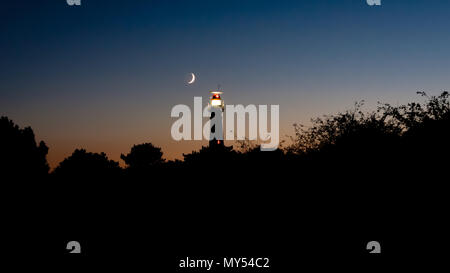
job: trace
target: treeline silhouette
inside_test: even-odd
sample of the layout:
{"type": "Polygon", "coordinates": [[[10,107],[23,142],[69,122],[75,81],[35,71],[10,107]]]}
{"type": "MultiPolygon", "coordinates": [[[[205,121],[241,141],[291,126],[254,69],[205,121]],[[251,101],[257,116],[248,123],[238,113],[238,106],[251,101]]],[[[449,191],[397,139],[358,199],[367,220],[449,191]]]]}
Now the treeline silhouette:
{"type": "Polygon", "coordinates": [[[218,176],[225,176],[236,171],[256,172],[271,169],[276,166],[278,171],[282,170],[290,173],[305,164],[309,167],[330,168],[346,165],[351,169],[366,168],[396,168],[400,165],[413,167],[427,166],[435,168],[448,162],[442,159],[448,158],[449,144],[449,92],[444,92],[438,96],[429,96],[423,92],[418,93],[427,99],[424,103],[410,103],[406,105],[396,106],[381,103],[376,111],[367,113],[362,110],[363,102],[355,103],[354,108],[345,112],[312,120],[312,125],[308,127],[294,124],[295,136],[290,137],[291,143],[272,152],[261,152],[258,146],[248,141],[239,141],[235,147],[206,147],[188,154],[183,154],[184,160],[168,161],[164,159],[162,150],[149,142],[133,146],[128,154],[122,154],[120,158],[125,162],[126,168],[121,168],[118,162],[108,159],[105,153],[92,153],[82,149],[77,149],[50,173],[46,157],[49,148],[42,140],[38,145],[31,127],[21,129],[5,116],[0,118],[0,132],[2,151],[1,163],[3,175],[26,176],[37,178],[53,177],[63,179],[78,177],[106,179],[124,178],[128,176],[152,177],[154,172],[166,172],[171,175],[178,174],[172,170],[200,170],[204,173],[216,173],[220,167],[222,173],[218,176]]]}
{"type": "Polygon", "coordinates": [[[177,224],[184,226],[177,234],[213,232],[214,227],[205,231],[204,226],[220,226],[220,230],[260,233],[267,230],[269,222],[285,227],[280,237],[295,233],[299,220],[305,228],[317,221],[323,229],[336,231],[345,223],[352,223],[353,227],[349,232],[359,233],[367,229],[399,234],[416,226],[418,221],[439,225],[444,206],[450,154],[450,111],[449,92],[444,92],[437,96],[429,96],[423,92],[418,93],[425,98],[423,103],[414,102],[398,106],[380,103],[376,111],[366,113],[362,109],[363,103],[356,103],[353,109],[337,114],[314,119],[311,126],[294,125],[295,133],[290,142],[272,152],[261,151],[257,145],[247,141],[238,142],[236,147],[205,147],[184,155],[184,160],[166,161],[162,149],[150,143],[134,145],[128,153],[120,155],[127,167],[121,168],[118,162],[108,159],[105,153],[93,153],[78,148],[50,173],[46,157],[48,148],[44,142],[37,144],[31,127],[21,129],[5,116],[0,119],[1,170],[3,183],[13,184],[23,180],[25,184],[38,192],[32,194],[36,211],[46,211],[51,218],[66,223],[78,218],[79,227],[98,229],[117,225],[116,219],[123,219],[127,226],[141,226],[149,220],[159,222],[167,220],[168,215],[176,215],[177,224]],[[190,214],[183,214],[187,211],[196,211],[209,216],[205,218],[190,214]],[[231,222],[223,214],[234,216],[231,222]]]}

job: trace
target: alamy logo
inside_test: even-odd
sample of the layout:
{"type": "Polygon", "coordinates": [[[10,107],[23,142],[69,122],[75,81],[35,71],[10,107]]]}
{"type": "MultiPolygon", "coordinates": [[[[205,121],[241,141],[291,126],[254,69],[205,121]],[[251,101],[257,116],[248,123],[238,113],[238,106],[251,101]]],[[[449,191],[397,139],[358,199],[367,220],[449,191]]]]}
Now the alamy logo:
{"type": "Polygon", "coordinates": [[[67,4],[70,6],[75,6],[73,5],[80,6],[81,4],[81,0],[66,0],[67,4]]]}
{"type": "Polygon", "coordinates": [[[67,243],[66,249],[71,251],[68,253],[81,253],[81,246],[79,242],[77,241],[71,241],[67,243]]]}
{"type": "Polygon", "coordinates": [[[272,151],[277,149],[279,144],[279,105],[270,105],[270,131],[268,124],[268,105],[248,105],[244,107],[243,105],[224,105],[223,101],[220,97],[221,92],[210,92],[213,93],[210,104],[204,108],[202,105],[202,97],[194,97],[194,105],[193,116],[194,122],[192,139],[191,110],[189,106],[180,104],[173,107],[171,111],[171,117],[179,119],[174,122],[171,128],[171,135],[173,139],[177,141],[184,140],[217,140],[220,144],[223,139],[228,140],[240,140],[261,141],[261,151],[272,151]],[[246,122],[248,116],[248,137],[246,137],[246,122]],[[203,126],[203,118],[209,118],[209,119],[203,126]],[[223,117],[225,117],[225,130],[223,127],[223,117]],[[235,127],[235,120],[237,121],[235,127]]]}
{"type": "Polygon", "coordinates": [[[381,4],[381,0],[366,0],[367,4],[371,6],[375,6],[373,5],[380,6],[381,4]]]}
{"type": "Polygon", "coordinates": [[[372,254],[376,253],[378,253],[376,254],[381,253],[381,246],[379,242],[377,241],[371,241],[367,243],[366,249],[370,251],[369,253],[373,253],[372,254]]]}

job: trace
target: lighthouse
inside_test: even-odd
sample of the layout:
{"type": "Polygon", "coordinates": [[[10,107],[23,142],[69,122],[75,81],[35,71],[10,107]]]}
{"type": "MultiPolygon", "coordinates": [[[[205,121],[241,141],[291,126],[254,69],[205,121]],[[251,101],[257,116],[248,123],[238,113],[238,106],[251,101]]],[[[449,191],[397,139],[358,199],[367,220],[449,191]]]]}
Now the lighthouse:
{"type": "Polygon", "coordinates": [[[215,124],[211,123],[210,132],[212,135],[216,136],[216,132],[220,134],[221,132],[222,136],[221,139],[217,139],[217,137],[213,137],[209,142],[209,145],[211,148],[216,147],[224,147],[222,121],[223,114],[224,108],[224,102],[221,96],[224,93],[218,90],[216,91],[210,91],[210,100],[209,105],[211,114],[210,119],[211,120],[215,117],[216,113],[220,115],[219,120],[220,118],[220,122],[215,124]]]}

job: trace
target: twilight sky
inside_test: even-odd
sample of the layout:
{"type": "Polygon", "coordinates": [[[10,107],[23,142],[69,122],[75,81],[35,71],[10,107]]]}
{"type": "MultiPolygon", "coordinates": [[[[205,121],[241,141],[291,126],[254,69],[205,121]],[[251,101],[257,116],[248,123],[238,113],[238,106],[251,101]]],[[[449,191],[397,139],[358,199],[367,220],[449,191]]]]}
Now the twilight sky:
{"type": "Polygon", "coordinates": [[[293,134],[292,126],[294,122],[307,123],[310,118],[349,109],[356,100],[366,100],[367,109],[372,109],[377,102],[404,103],[418,98],[414,92],[421,90],[434,94],[450,89],[450,0],[382,0],[382,7],[368,6],[365,0],[301,0],[289,1],[239,0],[175,1],[169,0],[139,1],[83,0],[80,7],[69,7],[64,0],[4,0],[0,6],[0,115],[5,115],[21,126],[32,126],[38,140],[44,140],[50,148],[48,159],[53,168],[76,148],[83,148],[93,152],[105,151],[110,158],[119,161],[120,153],[127,153],[133,144],[149,142],[162,147],[165,158],[173,159],[200,147],[202,142],[176,142],[171,139],[170,128],[174,120],[170,116],[171,107],[179,103],[193,106],[193,96],[203,96],[205,103],[209,91],[221,84],[226,104],[280,104],[280,135],[293,134]],[[186,74],[193,71],[198,77],[194,85],[186,85],[186,74]]]}

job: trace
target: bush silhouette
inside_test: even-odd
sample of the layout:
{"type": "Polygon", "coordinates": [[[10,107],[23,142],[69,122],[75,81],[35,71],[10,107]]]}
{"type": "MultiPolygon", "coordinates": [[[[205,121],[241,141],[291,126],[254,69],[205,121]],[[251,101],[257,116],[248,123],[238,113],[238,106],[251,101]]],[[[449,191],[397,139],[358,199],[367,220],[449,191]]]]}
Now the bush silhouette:
{"type": "Polygon", "coordinates": [[[163,163],[164,159],[162,158],[163,154],[161,151],[161,148],[153,146],[153,144],[149,143],[142,143],[144,144],[134,145],[131,150],[127,155],[121,154],[120,158],[126,163],[129,168],[136,169],[146,169],[157,166],[163,163]]]}
{"type": "Polygon", "coordinates": [[[76,149],[72,154],[72,155],[62,161],[55,169],[53,173],[55,177],[67,179],[81,179],[80,182],[84,180],[97,179],[105,180],[112,179],[117,179],[121,173],[121,168],[119,167],[119,163],[108,159],[105,153],[95,153],[87,152],[83,149],[76,149]]]}
{"type": "Polygon", "coordinates": [[[0,117],[0,146],[1,154],[0,165],[2,176],[18,178],[25,177],[31,177],[35,179],[43,178],[48,174],[49,168],[46,158],[48,152],[48,148],[42,140],[37,146],[33,130],[29,127],[21,129],[6,117],[0,117]]]}

